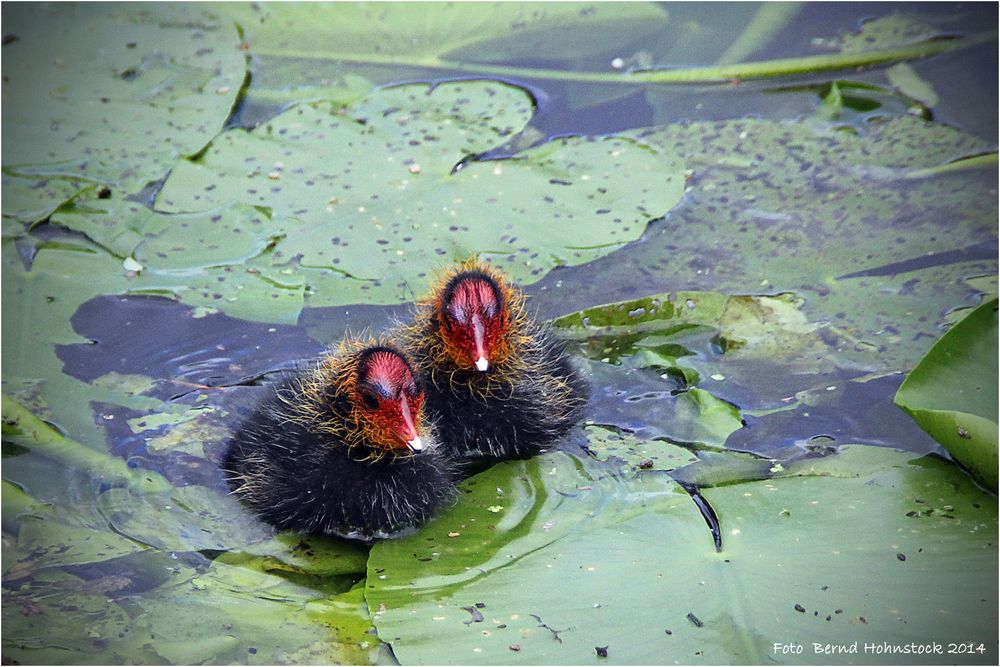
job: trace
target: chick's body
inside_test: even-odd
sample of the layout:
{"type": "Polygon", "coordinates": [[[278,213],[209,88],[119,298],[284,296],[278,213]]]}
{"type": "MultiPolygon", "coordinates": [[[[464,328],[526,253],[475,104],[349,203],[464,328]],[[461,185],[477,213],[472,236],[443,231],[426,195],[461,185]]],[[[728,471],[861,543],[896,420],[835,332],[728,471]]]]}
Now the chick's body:
{"type": "Polygon", "coordinates": [[[509,283],[504,275],[484,262],[470,261],[446,274],[429,297],[419,302],[413,323],[402,328],[401,337],[411,358],[424,376],[429,414],[435,419],[443,451],[457,460],[479,459],[492,460],[528,457],[564,435],[582,416],[589,393],[588,382],[573,365],[560,340],[526,313],[523,294],[509,283]]]}
{"type": "Polygon", "coordinates": [[[387,537],[426,520],[451,500],[454,492],[448,462],[438,454],[436,434],[421,420],[423,395],[405,358],[390,346],[348,341],[337,351],[300,370],[289,372],[252,412],[229,443],[223,465],[233,491],[265,521],[277,527],[368,540],[387,537]]]}

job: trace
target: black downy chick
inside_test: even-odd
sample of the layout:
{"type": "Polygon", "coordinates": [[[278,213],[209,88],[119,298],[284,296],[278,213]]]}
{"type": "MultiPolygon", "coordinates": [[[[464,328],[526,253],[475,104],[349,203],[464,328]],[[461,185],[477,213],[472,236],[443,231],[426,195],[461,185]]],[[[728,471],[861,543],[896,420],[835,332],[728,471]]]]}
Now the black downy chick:
{"type": "Polygon", "coordinates": [[[472,259],[447,272],[428,296],[418,302],[414,321],[398,332],[408,354],[425,379],[428,411],[436,423],[443,451],[457,461],[476,460],[492,461],[530,456],[560,438],[581,418],[589,396],[589,384],[571,362],[562,342],[527,313],[524,295],[501,272],[484,262],[472,259]]]}
{"type": "Polygon", "coordinates": [[[424,393],[414,370],[402,352],[384,341],[346,340],[339,348],[303,369],[289,373],[253,411],[230,442],[222,464],[232,490],[264,520],[276,527],[364,540],[390,537],[425,521],[451,501],[455,493],[448,461],[439,455],[437,434],[424,417],[424,393]]]}

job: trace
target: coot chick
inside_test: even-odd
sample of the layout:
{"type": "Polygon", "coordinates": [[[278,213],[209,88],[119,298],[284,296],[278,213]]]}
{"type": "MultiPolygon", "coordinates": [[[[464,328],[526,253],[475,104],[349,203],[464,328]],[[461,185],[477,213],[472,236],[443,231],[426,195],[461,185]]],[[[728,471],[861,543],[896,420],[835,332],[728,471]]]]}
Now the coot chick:
{"type": "Polygon", "coordinates": [[[457,461],[479,460],[490,461],[531,456],[563,435],[581,418],[590,390],[583,376],[572,364],[561,341],[528,314],[523,293],[498,270],[474,258],[445,272],[429,295],[418,302],[413,322],[401,328],[400,336],[411,359],[425,379],[428,410],[436,423],[443,450],[457,461]]]}
{"type": "Polygon", "coordinates": [[[389,537],[428,519],[454,497],[449,464],[437,453],[438,438],[423,414],[424,393],[415,371],[401,351],[384,341],[346,340],[338,348],[305,367],[288,373],[252,412],[229,443],[223,464],[230,486],[263,520],[279,528],[368,540],[389,537]]]}

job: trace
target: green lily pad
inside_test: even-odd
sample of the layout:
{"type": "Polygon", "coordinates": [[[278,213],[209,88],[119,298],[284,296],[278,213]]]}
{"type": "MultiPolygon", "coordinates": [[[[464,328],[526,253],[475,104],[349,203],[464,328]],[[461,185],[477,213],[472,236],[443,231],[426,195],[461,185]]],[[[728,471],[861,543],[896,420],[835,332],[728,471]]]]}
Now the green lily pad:
{"type": "MultiPolygon", "coordinates": [[[[642,277],[638,288],[662,292],[663,286],[728,293],[773,293],[790,291],[804,300],[801,309],[808,325],[831,325],[845,337],[841,357],[872,371],[909,369],[938,336],[948,309],[973,301],[975,293],[963,279],[996,272],[996,198],[989,193],[995,184],[996,165],[909,178],[909,174],[993,150],[993,146],[955,129],[912,117],[868,122],[862,131],[837,131],[818,125],[750,119],[665,126],[634,134],[640,139],[681,152],[691,173],[686,199],[629,252],[625,266],[620,256],[594,262],[588,283],[599,285],[625,271],[642,277]]],[[[593,294],[589,301],[599,301],[604,294],[593,294]]]]}
{"type": "Polygon", "coordinates": [[[4,182],[4,215],[19,215],[29,222],[39,218],[41,209],[27,204],[36,188],[57,187],[57,201],[67,198],[75,182],[100,183],[130,195],[163,176],[177,158],[197,152],[218,132],[229,114],[244,79],[246,67],[237,32],[207,6],[125,5],[26,5],[4,9],[5,34],[14,38],[4,46],[4,90],[8,100],[3,109],[4,172],[20,178],[4,182]],[[8,210],[8,196],[18,202],[8,210]]]}
{"type": "Polygon", "coordinates": [[[5,582],[19,581],[45,568],[99,562],[142,551],[141,545],[125,537],[106,530],[102,517],[89,506],[82,503],[70,509],[38,502],[20,487],[4,479],[3,484],[3,530],[12,536],[12,551],[6,552],[3,564],[5,582]]]}
{"type": "Polygon", "coordinates": [[[14,589],[5,588],[2,603],[2,620],[5,630],[3,637],[3,653],[18,661],[51,664],[74,662],[81,664],[113,664],[124,661],[124,655],[116,654],[117,632],[129,626],[129,614],[124,608],[108,602],[107,591],[115,586],[114,582],[89,582],[56,569],[50,569],[14,589]],[[107,652],[103,657],[97,654],[97,646],[106,646],[107,652]],[[115,635],[107,633],[106,627],[115,628],[115,635]]]}
{"type": "MultiPolygon", "coordinates": [[[[723,547],[717,552],[701,514],[686,493],[660,472],[623,480],[601,474],[597,466],[559,453],[497,466],[465,482],[458,504],[413,536],[376,545],[370,558],[367,598],[379,634],[402,663],[588,664],[596,660],[595,647],[607,647],[608,662],[619,664],[657,663],[666,655],[692,663],[841,663],[845,657],[815,652],[813,644],[901,644],[974,640],[984,648],[970,660],[987,665],[996,658],[996,499],[980,491],[953,465],[882,448],[846,447],[835,457],[851,476],[815,475],[756,481],[702,490],[721,520],[723,547]],[[927,498],[954,508],[950,517],[908,515],[927,498]],[[783,653],[774,646],[790,642],[804,645],[804,653],[783,653]]],[[[864,662],[895,664],[896,654],[867,653],[864,662]]],[[[936,656],[910,655],[909,660],[937,662],[936,656]]]]}
{"type": "Polygon", "coordinates": [[[46,219],[56,210],[81,193],[93,190],[94,186],[82,180],[69,178],[52,178],[41,180],[31,177],[23,177],[3,172],[1,185],[3,197],[2,210],[4,236],[17,236],[24,232],[24,223],[34,223],[46,219]]]}
{"type": "Polygon", "coordinates": [[[377,91],[363,102],[345,107],[329,103],[299,104],[252,132],[233,130],[222,135],[198,159],[177,164],[158,196],[157,207],[170,212],[203,211],[236,202],[270,208],[272,225],[248,232],[271,241],[279,228],[283,235],[263,262],[275,269],[289,269],[309,282],[309,306],[328,306],[355,302],[394,303],[412,299],[414,290],[423,288],[434,268],[477,252],[497,262],[523,284],[537,280],[555,266],[588,262],[640,237],[648,221],[677,203],[684,187],[680,163],[667,151],[654,150],[640,142],[612,137],[559,139],[504,160],[461,162],[465,158],[491,148],[522,128],[531,116],[530,99],[522,90],[497,83],[472,81],[431,86],[411,85],[377,91]]]}
{"type": "Polygon", "coordinates": [[[899,388],[895,400],[919,425],[945,447],[954,458],[970,469],[976,477],[992,490],[997,491],[998,450],[997,335],[997,299],[991,299],[980,306],[956,324],[932,347],[899,388]]]}

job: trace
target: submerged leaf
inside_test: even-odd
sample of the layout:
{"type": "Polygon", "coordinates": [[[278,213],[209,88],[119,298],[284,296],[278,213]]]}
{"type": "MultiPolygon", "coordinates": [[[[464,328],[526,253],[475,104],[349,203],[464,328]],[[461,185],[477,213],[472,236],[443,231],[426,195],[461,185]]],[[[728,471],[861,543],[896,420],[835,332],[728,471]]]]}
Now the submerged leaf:
{"type": "Polygon", "coordinates": [[[109,483],[124,484],[140,492],[155,492],[173,488],[167,480],[154,471],[132,469],[122,460],[91,449],[80,443],[64,436],[29,412],[14,400],[3,395],[3,439],[26,447],[57,462],[87,471],[95,478],[109,483]]]}
{"type": "MultiPolygon", "coordinates": [[[[573,60],[593,54],[595,43],[604,44],[610,49],[622,43],[655,36],[667,24],[668,12],[662,6],[645,2],[611,6],[596,2],[552,2],[527,5],[500,2],[471,5],[460,3],[430,2],[417,6],[403,1],[370,5],[353,3],[264,5],[245,23],[254,52],[268,56],[297,57],[307,54],[320,58],[330,58],[331,51],[346,56],[381,56],[389,50],[394,55],[471,59],[482,62],[529,57],[539,60],[573,60]]],[[[233,8],[236,18],[243,18],[249,12],[238,6],[233,8]]]]}
{"type": "Polygon", "coordinates": [[[633,469],[670,471],[698,460],[691,452],[671,443],[653,440],[641,440],[628,433],[619,433],[612,429],[598,425],[589,425],[584,429],[588,437],[587,448],[590,453],[600,460],[608,460],[610,456],[622,459],[633,469]]]}

